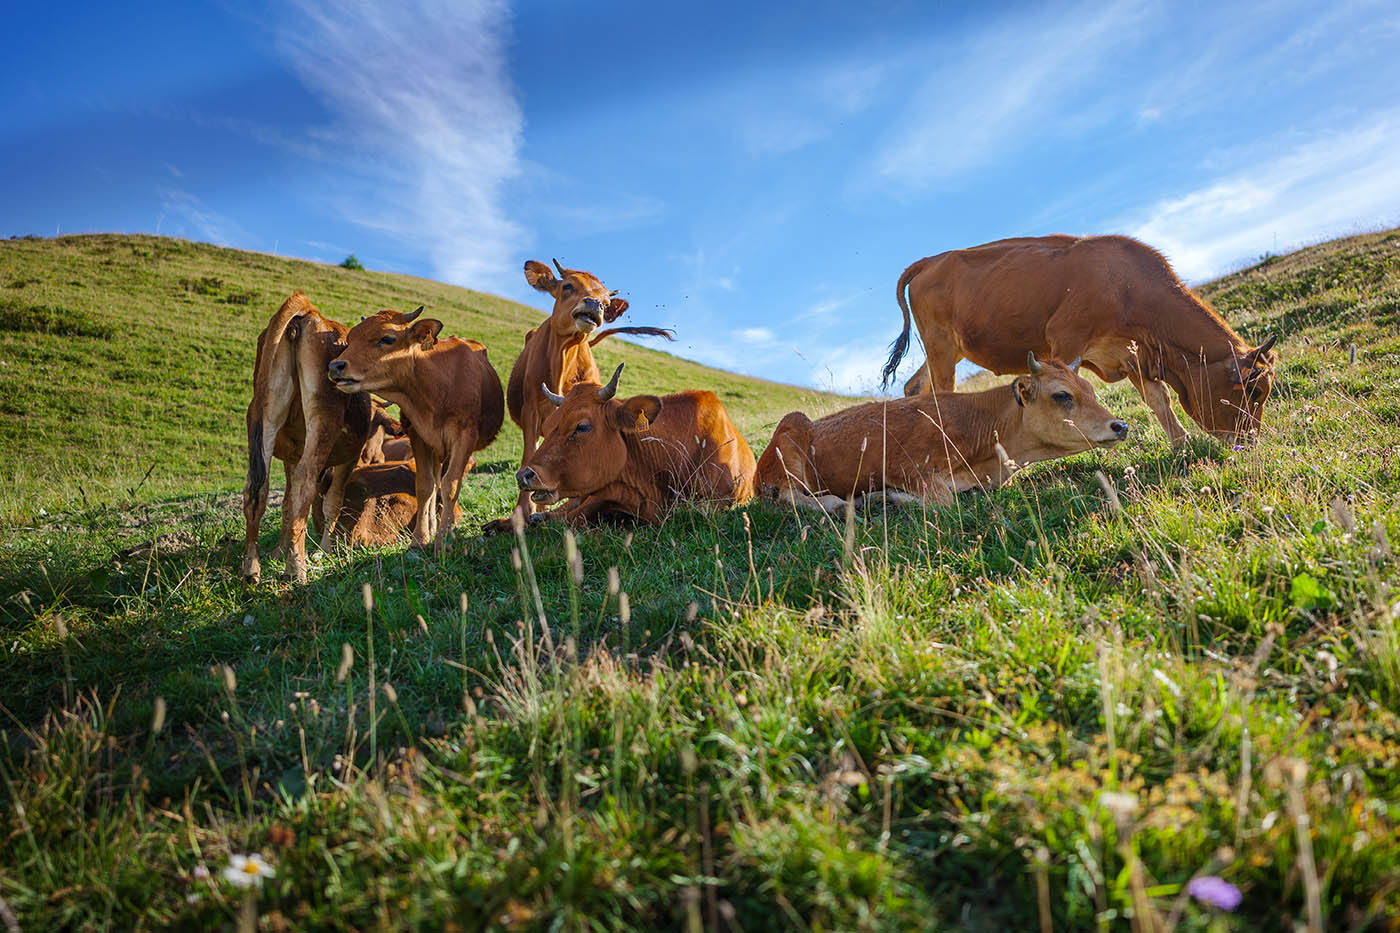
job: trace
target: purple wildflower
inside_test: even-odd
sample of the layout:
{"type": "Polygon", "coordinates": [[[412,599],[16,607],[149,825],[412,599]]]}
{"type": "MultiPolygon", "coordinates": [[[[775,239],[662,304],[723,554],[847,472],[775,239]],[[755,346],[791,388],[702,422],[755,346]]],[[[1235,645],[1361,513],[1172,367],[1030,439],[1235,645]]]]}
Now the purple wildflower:
{"type": "Polygon", "coordinates": [[[1186,889],[1191,896],[1205,904],[1226,911],[1233,911],[1242,902],[1242,895],[1238,887],[1217,876],[1204,876],[1191,879],[1186,889]]]}

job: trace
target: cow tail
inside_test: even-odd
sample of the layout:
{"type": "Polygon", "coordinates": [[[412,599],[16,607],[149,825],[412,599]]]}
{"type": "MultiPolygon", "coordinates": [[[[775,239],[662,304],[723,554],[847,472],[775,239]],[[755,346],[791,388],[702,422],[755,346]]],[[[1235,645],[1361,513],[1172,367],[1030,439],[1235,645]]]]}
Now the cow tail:
{"type": "Polygon", "coordinates": [[[891,345],[890,355],[882,371],[882,388],[887,387],[893,379],[900,363],[909,348],[911,324],[909,305],[906,296],[907,286],[922,268],[925,261],[921,259],[907,268],[900,277],[897,283],[896,297],[903,316],[903,329],[891,345]]]}
{"type": "Polygon", "coordinates": [[[268,466],[263,455],[263,423],[260,417],[249,420],[248,431],[248,484],[247,497],[255,501],[261,497],[262,491],[268,480],[268,466]]]}
{"type": "Polygon", "coordinates": [[[668,329],[638,326],[640,327],[619,327],[602,330],[589,341],[589,346],[593,347],[609,336],[616,334],[625,334],[663,337],[669,341],[674,341],[674,332],[668,329]]]}

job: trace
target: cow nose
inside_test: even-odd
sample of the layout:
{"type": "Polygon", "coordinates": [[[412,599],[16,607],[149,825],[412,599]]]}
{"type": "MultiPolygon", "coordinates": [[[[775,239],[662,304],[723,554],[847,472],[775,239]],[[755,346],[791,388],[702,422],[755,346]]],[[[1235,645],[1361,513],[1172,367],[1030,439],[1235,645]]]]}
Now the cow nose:
{"type": "Polygon", "coordinates": [[[1109,426],[1119,440],[1126,438],[1129,432],[1129,425],[1121,421],[1114,421],[1109,426]]]}
{"type": "Polygon", "coordinates": [[[522,469],[517,472],[516,477],[518,485],[522,490],[530,489],[536,478],[536,474],[534,470],[528,467],[522,469]]]}
{"type": "Polygon", "coordinates": [[[331,376],[337,376],[343,373],[347,365],[346,361],[337,360],[330,363],[328,368],[331,376]]]}
{"type": "Polygon", "coordinates": [[[583,300],[582,304],[585,309],[592,311],[597,311],[601,310],[602,306],[601,302],[597,299],[592,297],[588,297],[583,300]]]}

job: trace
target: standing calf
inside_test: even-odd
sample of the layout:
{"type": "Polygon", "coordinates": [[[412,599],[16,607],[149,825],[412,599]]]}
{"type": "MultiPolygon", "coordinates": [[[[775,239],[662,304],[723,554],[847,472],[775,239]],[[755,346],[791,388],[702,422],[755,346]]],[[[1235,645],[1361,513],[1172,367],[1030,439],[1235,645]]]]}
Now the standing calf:
{"type": "Polygon", "coordinates": [[[489,363],[484,346],[476,341],[453,337],[438,339],[443,323],[433,319],[418,320],[422,307],[409,314],[384,309],[358,323],[346,336],[344,350],[326,369],[335,387],[346,394],[372,390],[400,407],[415,461],[417,512],[412,538],[415,546],[425,548],[431,541],[440,555],[455,522],[460,485],[475,451],[485,448],[496,436],[505,416],[501,381],[489,363]]]}

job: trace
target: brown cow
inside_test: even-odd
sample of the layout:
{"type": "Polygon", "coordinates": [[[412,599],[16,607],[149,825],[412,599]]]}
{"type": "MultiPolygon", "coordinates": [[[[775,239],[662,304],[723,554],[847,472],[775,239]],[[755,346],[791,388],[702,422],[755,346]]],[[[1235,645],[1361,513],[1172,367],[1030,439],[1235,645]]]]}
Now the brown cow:
{"type": "MultiPolygon", "coordinates": [[[[416,475],[412,461],[388,461],[355,467],[345,485],[343,503],[335,525],[335,533],[352,545],[369,546],[384,546],[398,543],[405,531],[412,531],[417,512],[416,475]]],[[[323,495],[331,480],[330,472],[326,471],[321,478],[320,491],[323,495]]],[[[321,514],[319,509],[313,509],[313,517],[321,514]]],[[[455,518],[461,519],[460,507],[455,518]]]]}
{"type": "MultiPolygon", "coordinates": [[[[712,391],[689,391],[660,397],[642,394],[621,401],[614,399],[623,365],[619,364],[607,386],[579,382],[564,396],[543,387],[546,397],[555,408],[543,425],[544,439],[517,474],[518,486],[540,504],[571,498],[566,507],[546,514],[578,525],[606,515],[629,516],[656,525],[676,503],[683,500],[725,509],[752,499],[755,461],[751,450],[712,391]]],[[[487,526],[488,531],[505,529],[505,519],[487,526]]]]}
{"type": "MultiPolygon", "coordinates": [[[[296,583],[306,583],[305,533],[307,519],[321,471],[330,467],[333,477],[325,497],[329,515],[338,511],[345,482],[371,431],[373,404],[367,393],[339,394],[325,377],[326,365],[342,350],[346,327],[321,315],[304,294],[295,291],[272,318],[259,337],[254,373],[254,394],[246,414],[249,466],[242,499],[246,530],[241,574],[254,585],[262,578],[257,539],[269,492],[269,464],[273,456],[284,461],[286,483],[280,549],[286,554],[286,578],[296,583]]],[[[322,539],[323,546],[329,546],[329,531],[322,539]]]]}
{"type": "Polygon", "coordinates": [[[375,391],[400,407],[417,466],[416,493],[418,512],[412,540],[416,547],[426,547],[431,540],[440,554],[454,525],[461,482],[475,451],[485,448],[496,436],[505,416],[502,386],[482,343],[455,337],[438,339],[443,323],[433,319],[418,320],[422,307],[409,314],[385,309],[361,321],[347,333],[345,350],[327,366],[330,379],[343,392],[375,391]]]}
{"type": "Polygon", "coordinates": [[[805,507],[844,508],[847,498],[880,493],[892,504],[919,501],[933,504],[949,502],[957,491],[999,488],[1016,466],[1070,455],[1098,446],[1112,446],[1127,437],[1128,427],[1100,405],[1090,384],[1068,367],[1053,361],[1039,362],[1029,353],[1026,362],[1030,373],[1006,385],[979,392],[943,392],[861,404],[814,421],[798,411],[784,417],[758,463],[758,487],[765,496],[805,507]]]}
{"type": "MultiPolygon", "coordinates": [[[[1131,380],[1175,444],[1187,436],[1172,409],[1165,386],[1173,388],[1189,416],[1208,432],[1232,441],[1257,430],[1264,404],[1273,388],[1274,338],[1252,349],[1215,312],[1182,284],[1161,254],[1134,239],[1118,236],[1079,237],[1059,235],[1009,239],[925,258],[908,267],[898,280],[897,297],[905,322],[883,372],[887,385],[908,347],[911,308],[928,356],[926,366],[933,390],[952,391],[956,361],[965,358],[996,373],[1022,373],[1027,351],[1059,360],[1082,357],[1083,364],[1105,381],[1131,380]]],[[[928,382],[915,378],[906,389],[927,387],[928,382]]]]}
{"type": "MultiPolygon", "coordinates": [[[[621,333],[673,337],[671,331],[649,327],[618,327],[595,332],[604,322],[611,323],[627,310],[628,302],[607,289],[597,277],[588,272],[565,269],[554,259],[557,278],[543,263],[532,260],[523,264],[526,283],[554,298],[554,307],[549,319],[526,334],[524,348],[514,364],[507,384],[507,407],[513,421],[523,429],[522,466],[536,449],[544,423],[554,409],[539,386],[552,386],[565,395],[576,384],[583,382],[601,383],[601,375],[590,349],[610,335],[621,333]]],[[[516,505],[528,515],[532,509],[529,493],[522,492],[516,505]]]]}
{"type": "Polygon", "coordinates": [[[410,458],[390,454],[391,451],[396,454],[409,443],[401,423],[389,415],[386,406],[377,399],[372,399],[373,405],[370,432],[356,462],[360,465],[365,465],[410,458]]]}

